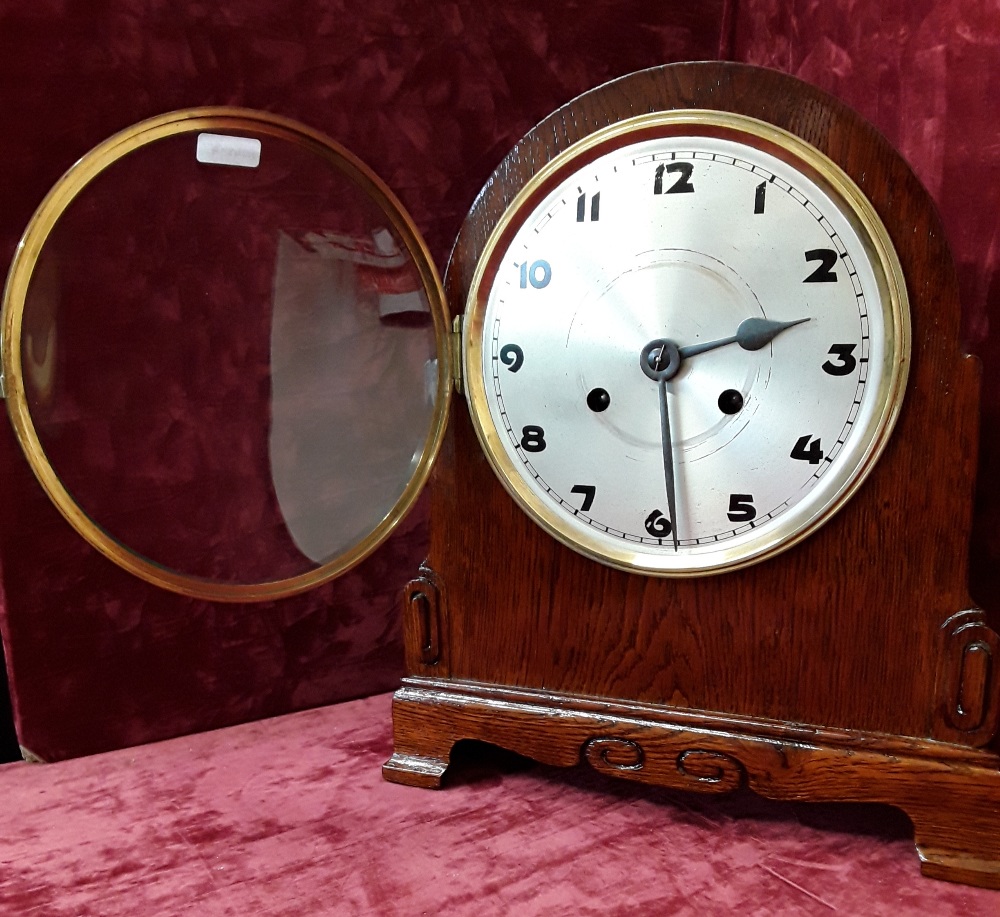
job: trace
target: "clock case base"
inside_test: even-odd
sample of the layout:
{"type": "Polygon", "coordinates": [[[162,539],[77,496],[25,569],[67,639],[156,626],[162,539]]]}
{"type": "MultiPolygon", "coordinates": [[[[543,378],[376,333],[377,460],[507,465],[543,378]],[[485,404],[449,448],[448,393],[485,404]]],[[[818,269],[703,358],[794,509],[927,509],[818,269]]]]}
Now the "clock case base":
{"type": "Polygon", "coordinates": [[[456,398],[431,481],[431,542],[427,564],[407,588],[403,604],[407,678],[394,703],[395,753],[385,767],[388,780],[437,787],[455,741],[476,738],[555,765],[589,764],[618,777],[716,792],[744,785],[779,799],[873,801],[899,806],[912,819],[925,875],[1000,888],[1000,620],[975,607],[968,594],[967,553],[971,527],[978,431],[979,365],[960,351],[958,280],[934,205],[905,162],[867,122],[828,94],[781,73],[724,62],[668,65],[624,77],[570,102],[529,133],[502,162],[473,206],[456,243],[444,283],[450,304],[464,303],[484,243],[523,184],[555,155],[599,128],[650,111],[691,108],[730,111],[768,121],[813,143],[851,176],[882,218],[906,275],[911,309],[912,349],[909,379],[895,431],[870,475],[851,500],[817,531],[791,549],[753,567],[708,577],[666,579],[616,571],[574,553],[534,525],[505,492],[481,452],[465,403],[456,398]]]}
{"type": "Polygon", "coordinates": [[[440,788],[455,743],[463,739],[485,741],[549,765],[567,767],[584,763],[605,775],[682,790],[721,794],[745,787],[772,800],[890,804],[906,812],[912,823],[923,875],[1000,890],[1000,833],[996,828],[1000,806],[1000,758],[996,753],[921,740],[808,727],[693,711],[450,682],[408,677],[393,699],[395,752],[382,769],[386,780],[422,788],[440,788]]]}

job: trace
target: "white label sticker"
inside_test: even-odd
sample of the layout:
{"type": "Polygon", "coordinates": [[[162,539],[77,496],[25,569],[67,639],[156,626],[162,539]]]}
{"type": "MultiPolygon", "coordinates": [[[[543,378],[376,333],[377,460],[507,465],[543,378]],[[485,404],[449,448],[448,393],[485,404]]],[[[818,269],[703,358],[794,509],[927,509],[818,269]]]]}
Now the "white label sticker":
{"type": "Polygon", "coordinates": [[[236,166],[248,168],[255,168],[260,164],[261,142],[253,138],[202,133],[197,138],[196,158],[198,162],[212,164],[236,166]]]}

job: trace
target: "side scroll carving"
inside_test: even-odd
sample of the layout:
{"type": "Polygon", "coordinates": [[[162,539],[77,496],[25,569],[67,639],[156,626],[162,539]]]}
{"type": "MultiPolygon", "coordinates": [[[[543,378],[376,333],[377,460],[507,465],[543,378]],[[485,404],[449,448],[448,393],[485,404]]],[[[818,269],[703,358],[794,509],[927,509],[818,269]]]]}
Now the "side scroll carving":
{"type": "Polygon", "coordinates": [[[997,734],[1000,716],[1000,636],[988,625],[980,609],[970,609],[952,615],[941,626],[941,652],[938,679],[938,702],[934,730],[935,738],[979,746],[985,745],[997,734]]]}
{"type": "Polygon", "coordinates": [[[445,649],[447,642],[447,626],[442,584],[434,571],[426,565],[422,565],[417,577],[405,586],[403,596],[403,622],[405,650],[408,672],[442,676],[447,676],[447,663],[445,649]]]}

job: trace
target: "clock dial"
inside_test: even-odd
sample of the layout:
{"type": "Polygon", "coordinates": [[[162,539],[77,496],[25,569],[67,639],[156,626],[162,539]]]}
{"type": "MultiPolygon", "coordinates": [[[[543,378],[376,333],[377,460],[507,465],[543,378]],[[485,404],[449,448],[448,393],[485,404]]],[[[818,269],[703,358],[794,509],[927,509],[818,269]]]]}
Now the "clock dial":
{"type": "Polygon", "coordinates": [[[797,138],[751,119],[705,112],[649,115],[597,133],[556,159],[524,188],[489,241],[472,286],[465,323],[465,375],[474,422],[488,456],[508,490],[537,522],[571,547],[615,566],[662,574],[688,574],[728,569],[767,557],[811,532],[854,491],[885,444],[902,397],[909,351],[908,315],[900,269],[887,234],[855,185],[828,160],[797,138]]]}

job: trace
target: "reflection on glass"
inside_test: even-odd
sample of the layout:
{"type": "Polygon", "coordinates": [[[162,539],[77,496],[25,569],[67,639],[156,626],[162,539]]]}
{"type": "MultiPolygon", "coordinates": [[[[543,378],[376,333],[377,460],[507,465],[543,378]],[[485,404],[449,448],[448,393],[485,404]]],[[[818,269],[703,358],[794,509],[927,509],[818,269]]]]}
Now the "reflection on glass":
{"type": "Polygon", "coordinates": [[[418,270],[386,213],[328,159],[300,144],[263,134],[257,167],[197,161],[195,133],[183,133],[143,146],[109,166],[72,201],[44,243],[28,288],[23,312],[21,355],[26,400],[40,443],[58,478],[88,517],[126,549],[168,570],[221,583],[252,584],[296,577],[326,564],[365,540],[399,500],[432,434],[437,380],[434,322],[418,270]]]}
{"type": "Polygon", "coordinates": [[[426,388],[422,366],[428,362],[427,335],[413,332],[429,324],[428,303],[412,266],[386,229],[367,238],[314,233],[281,234],[278,249],[271,336],[272,417],[269,452],[274,489],[288,530],[298,549],[313,562],[322,563],[364,538],[391,509],[420,457],[419,449],[428,431],[437,373],[426,388]]]}

